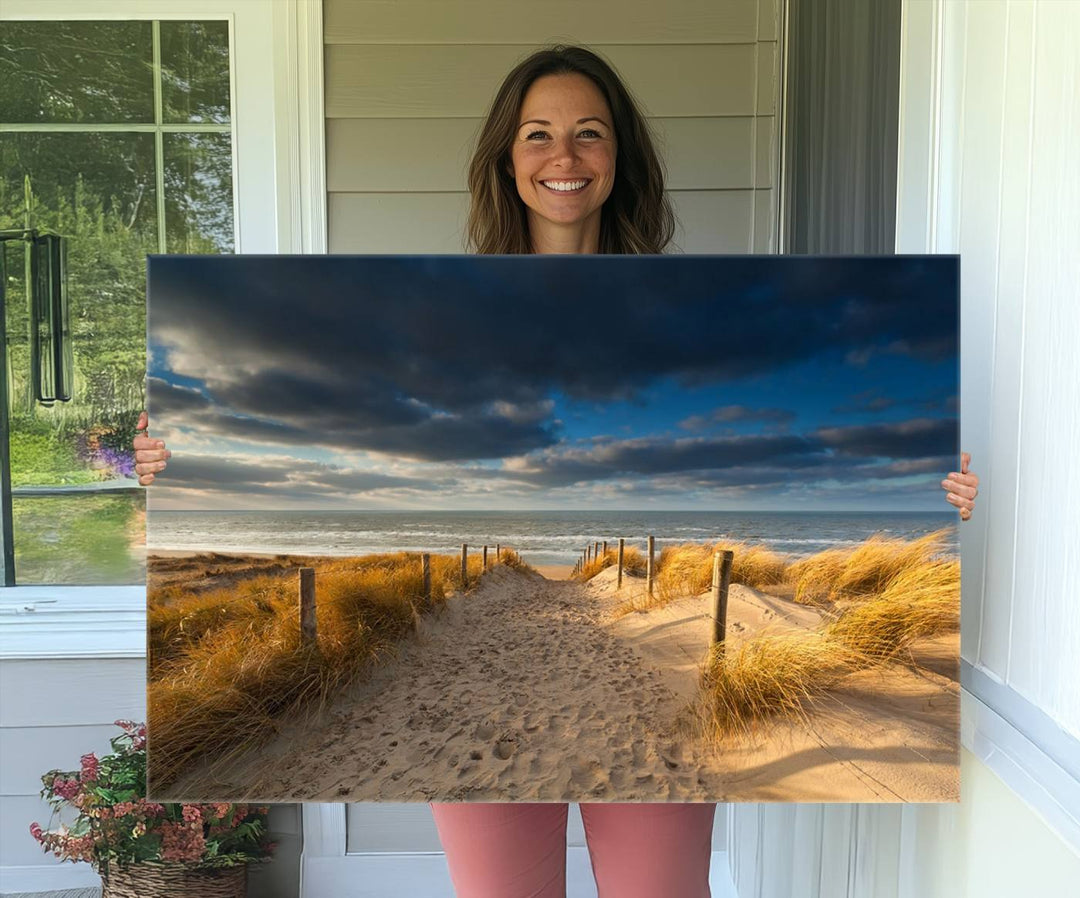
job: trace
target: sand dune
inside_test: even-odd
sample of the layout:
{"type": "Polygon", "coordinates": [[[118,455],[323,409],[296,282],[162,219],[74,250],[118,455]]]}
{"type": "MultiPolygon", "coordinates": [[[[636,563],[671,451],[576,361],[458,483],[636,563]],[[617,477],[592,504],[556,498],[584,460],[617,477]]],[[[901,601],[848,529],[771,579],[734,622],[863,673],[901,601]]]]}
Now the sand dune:
{"type": "MultiPolygon", "coordinates": [[[[959,689],[955,672],[959,635],[925,641],[915,652],[926,668],[854,673],[833,698],[818,704],[810,724],[777,724],[763,741],[709,748],[694,731],[692,705],[710,631],[706,596],[678,600],[661,609],[616,618],[613,610],[643,583],[628,577],[621,592],[614,590],[614,570],[604,571],[586,585],[500,568],[489,573],[473,593],[453,597],[402,644],[397,655],[312,721],[285,721],[275,739],[226,765],[204,766],[153,797],[160,800],[359,801],[548,801],[958,801],[959,689]]],[[[772,625],[805,629],[817,624],[818,611],[735,584],[729,600],[729,638],[734,642],[772,625]]]]}

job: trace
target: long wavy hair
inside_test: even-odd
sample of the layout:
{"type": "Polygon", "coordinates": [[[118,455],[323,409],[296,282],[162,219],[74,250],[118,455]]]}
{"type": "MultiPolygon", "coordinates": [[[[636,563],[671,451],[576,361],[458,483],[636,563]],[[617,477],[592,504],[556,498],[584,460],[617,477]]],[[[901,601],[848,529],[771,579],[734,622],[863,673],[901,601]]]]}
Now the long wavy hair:
{"type": "Polygon", "coordinates": [[[613,188],[602,209],[598,252],[604,254],[661,254],[673,238],[676,221],[664,188],[664,170],[647,123],[634,98],[610,65],[595,53],[581,46],[556,45],[533,53],[510,72],[498,90],[483,125],[467,174],[471,200],[466,234],[470,251],[482,254],[528,254],[532,252],[526,209],[509,170],[512,143],[518,127],[518,118],[525,95],[534,81],[549,74],[580,74],[592,79],[605,98],[612,113],[617,145],[613,188]]]}

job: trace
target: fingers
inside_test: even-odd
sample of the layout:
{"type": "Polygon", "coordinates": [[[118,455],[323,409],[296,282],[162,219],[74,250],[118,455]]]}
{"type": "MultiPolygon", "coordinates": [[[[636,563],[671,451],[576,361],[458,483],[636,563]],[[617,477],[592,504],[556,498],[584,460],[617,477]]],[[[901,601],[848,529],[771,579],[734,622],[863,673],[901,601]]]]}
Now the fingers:
{"type": "Polygon", "coordinates": [[[136,431],[146,431],[148,427],[148,415],[145,410],[140,413],[136,427],[136,431]]]}
{"type": "Polygon", "coordinates": [[[975,504],[972,499],[966,498],[955,493],[949,492],[946,497],[947,501],[961,510],[961,516],[964,517],[964,512],[967,512],[968,518],[975,504]]]}
{"type": "Polygon", "coordinates": [[[970,475],[963,475],[954,473],[949,475],[949,478],[941,482],[942,488],[950,492],[961,496],[967,499],[974,499],[978,494],[978,479],[970,475]]]}

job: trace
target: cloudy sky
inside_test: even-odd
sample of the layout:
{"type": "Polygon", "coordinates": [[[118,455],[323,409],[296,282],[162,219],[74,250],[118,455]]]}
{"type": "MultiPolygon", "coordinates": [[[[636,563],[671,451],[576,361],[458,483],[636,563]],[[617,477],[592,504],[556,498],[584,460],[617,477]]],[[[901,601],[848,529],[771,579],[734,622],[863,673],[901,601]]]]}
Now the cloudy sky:
{"type": "Polygon", "coordinates": [[[174,455],[154,490],[154,509],[453,509],[946,510],[938,483],[957,464],[958,288],[956,257],[829,258],[670,256],[153,256],[150,262],[150,435],[164,438],[174,455]]]}

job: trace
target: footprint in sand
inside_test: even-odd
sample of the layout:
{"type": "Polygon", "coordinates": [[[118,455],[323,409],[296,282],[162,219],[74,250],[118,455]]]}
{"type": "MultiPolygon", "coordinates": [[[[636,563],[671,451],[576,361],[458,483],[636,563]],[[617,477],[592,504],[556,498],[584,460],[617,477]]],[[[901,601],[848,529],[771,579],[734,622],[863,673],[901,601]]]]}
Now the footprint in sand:
{"type": "Polygon", "coordinates": [[[681,745],[675,744],[670,746],[659,754],[661,758],[669,769],[674,770],[679,767],[683,759],[681,745]]]}
{"type": "Polygon", "coordinates": [[[504,738],[496,743],[493,752],[494,756],[502,760],[506,760],[510,758],[517,748],[516,741],[511,738],[504,738]]]}
{"type": "Polygon", "coordinates": [[[496,727],[491,722],[484,722],[477,726],[476,730],[474,732],[474,737],[481,741],[486,741],[493,737],[496,731],[496,727]]]}

